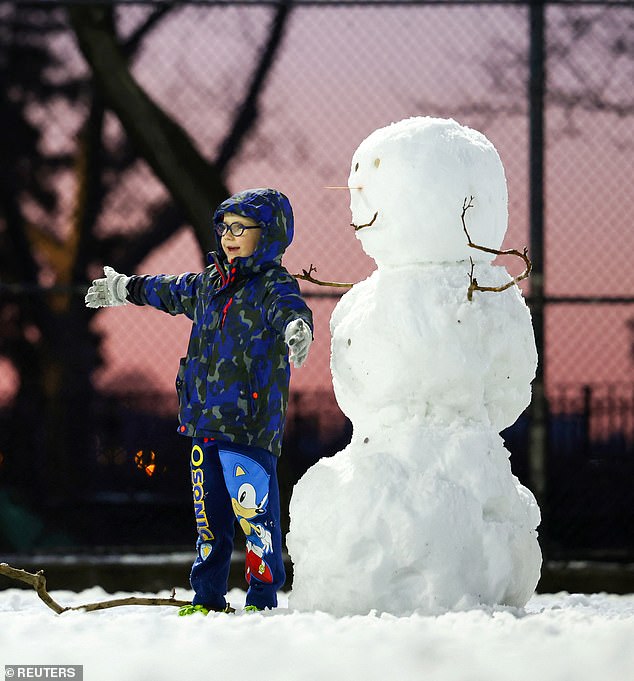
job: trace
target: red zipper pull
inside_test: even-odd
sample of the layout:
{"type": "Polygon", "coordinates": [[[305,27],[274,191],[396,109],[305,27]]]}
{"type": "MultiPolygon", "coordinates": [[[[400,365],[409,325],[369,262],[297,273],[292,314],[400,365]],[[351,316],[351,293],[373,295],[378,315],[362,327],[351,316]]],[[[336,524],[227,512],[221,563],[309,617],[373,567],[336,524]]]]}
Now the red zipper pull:
{"type": "Polygon", "coordinates": [[[227,313],[229,308],[233,302],[233,297],[231,297],[227,302],[223,308],[222,317],[220,328],[222,329],[223,328],[227,313]]]}

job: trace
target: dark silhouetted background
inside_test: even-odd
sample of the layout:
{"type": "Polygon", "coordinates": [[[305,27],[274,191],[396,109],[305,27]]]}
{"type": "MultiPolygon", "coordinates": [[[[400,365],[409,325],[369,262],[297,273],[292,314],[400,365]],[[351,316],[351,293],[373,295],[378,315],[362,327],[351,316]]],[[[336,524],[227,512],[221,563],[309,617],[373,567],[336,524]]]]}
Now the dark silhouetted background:
{"type": "MultiPolygon", "coordinates": [[[[188,467],[188,441],[176,434],[175,374],[187,343],[188,321],[134,306],[90,312],[82,304],[86,287],[106,263],[125,273],[196,271],[202,267],[210,239],[210,211],[226,195],[247,187],[275,186],[290,196],[296,214],[296,238],[284,261],[293,274],[314,264],[320,279],[357,283],[374,269],[349,226],[348,193],[324,187],[346,184],[352,152],[372,130],[413,114],[452,117],[485,133],[497,147],[506,169],[510,196],[507,248],[529,247],[536,271],[523,288],[534,315],[542,362],[535,388],[536,404],[504,435],[515,474],[538,495],[545,519],[539,535],[548,560],[634,561],[634,245],[632,180],[634,167],[634,14],[630,2],[507,2],[237,2],[72,4],[0,2],[0,554],[149,552],[191,549],[195,538],[188,467]]],[[[283,503],[286,507],[294,483],[317,458],[334,454],[347,444],[352,429],[334,400],[329,369],[329,317],[341,291],[301,283],[316,320],[316,339],[307,366],[293,372],[292,393],[280,470],[283,503]]],[[[388,370],[390,357],[376,357],[388,370]]]]}

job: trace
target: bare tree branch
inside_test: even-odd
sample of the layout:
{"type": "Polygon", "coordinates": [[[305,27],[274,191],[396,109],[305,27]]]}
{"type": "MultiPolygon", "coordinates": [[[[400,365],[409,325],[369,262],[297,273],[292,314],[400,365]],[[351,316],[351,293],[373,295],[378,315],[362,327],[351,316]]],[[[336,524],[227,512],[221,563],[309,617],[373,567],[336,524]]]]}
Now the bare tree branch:
{"type": "Polygon", "coordinates": [[[117,114],[133,143],[182,208],[188,220],[193,227],[202,249],[207,251],[213,243],[208,221],[212,207],[220,203],[228,194],[218,169],[202,157],[185,131],[158,107],[131,75],[125,55],[116,38],[110,7],[99,5],[75,5],[68,8],[69,16],[83,54],[90,66],[95,80],[108,106],[117,114]]]}
{"type": "Polygon", "coordinates": [[[123,46],[124,53],[128,56],[132,56],[138,49],[140,44],[148,33],[175,8],[175,4],[171,3],[166,3],[155,7],[151,13],[140,26],[139,25],[127,40],[123,46]]]}
{"type": "Polygon", "coordinates": [[[133,236],[121,235],[106,237],[96,244],[93,255],[104,263],[109,263],[116,269],[125,272],[132,272],[147,255],[159,244],[163,243],[173,236],[185,223],[185,217],[181,208],[172,202],[166,201],[153,211],[151,215],[151,228],[133,236]]]}
{"type": "MultiPolygon", "coordinates": [[[[579,112],[612,115],[620,119],[634,115],[634,89],[630,86],[632,65],[634,61],[634,42],[632,38],[631,22],[625,14],[628,10],[624,4],[622,12],[613,5],[609,7],[583,7],[578,3],[567,8],[563,3],[553,7],[549,15],[548,38],[548,86],[546,95],[548,106],[562,111],[564,115],[560,131],[566,135],[575,135],[582,129],[575,119],[579,112]]],[[[486,103],[482,98],[451,105],[439,106],[437,101],[416,101],[417,108],[445,117],[473,117],[481,128],[485,128],[501,117],[526,115],[527,46],[507,38],[500,38],[493,41],[486,56],[482,59],[483,82],[488,81],[486,103]]],[[[518,7],[518,16],[524,11],[518,7]]]]}
{"type": "Polygon", "coordinates": [[[322,286],[333,287],[350,288],[355,285],[351,283],[327,282],[316,279],[311,276],[312,272],[316,272],[318,269],[311,264],[308,271],[303,269],[301,274],[296,274],[292,276],[298,279],[308,281],[308,282],[322,286]]]}
{"type": "Polygon", "coordinates": [[[519,275],[515,277],[505,284],[500,286],[494,287],[480,286],[473,275],[474,269],[474,262],[470,257],[471,267],[469,277],[470,281],[470,285],[468,289],[468,300],[472,301],[474,291],[501,292],[511,287],[529,276],[532,268],[532,263],[528,257],[526,247],[522,253],[515,249],[500,250],[482,246],[473,243],[467,229],[465,222],[465,216],[467,211],[473,207],[473,203],[474,197],[470,195],[469,199],[465,198],[463,204],[463,208],[461,216],[462,225],[470,247],[485,252],[496,255],[511,255],[519,257],[523,260],[526,266],[524,271],[519,275]]]}
{"type": "Polygon", "coordinates": [[[259,110],[259,97],[264,88],[268,76],[278,50],[282,43],[283,36],[292,7],[292,3],[288,0],[281,0],[271,25],[271,30],[266,44],[261,54],[258,66],[254,73],[249,87],[235,119],[232,129],[223,141],[216,159],[216,166],[221,173],[225,171],[230,160],[236,156],[246,135],[252,128],[258,116],[259,110]]]}
{"type": "Polygon", "coordinates": [[[376,211],[372,219],[367,223],[361,225],[357,225],[354,223],[350,223],[350,225],[354,228],[355,232],[360,230],[361,229],[369,227],[373,225],[376,220],[378,216],[378,211],[376,211]]]}
{"type": "Polygon", "coordinates": [[[0,574],[19,581],[29,584],[36,590],[37,594],[44,603],[58,614],[64,612],[65,608],[58,604],[48,593],[46,589],[46,580],[42,570],[34,574],[20,569],[14,568],[5,563],[0,563],[0,574]]]}
{"type": "Polygon", "coordinates": [[[191,222],[202,251],[209,250],[214,244],[209,227],[209,216],[212,208],[223,200],[230,193],[225,186],[222,177],[228,163],[238,153],[244,139],[259,115],[258,101],[279,48],[292,6],[290,0],[281,0],[272,22],[270,32],[242,104],[237,111],[232,128],[224,139],[216,163],[209,162],[196,150],[187,133],[156,105],[130,74],[127,60],[146,33],[174,8],[173,3],[156,8],[123,46],[118,43],[110,8],[102,6],[73,6],[68,12],[82,51],[91,68],[95,82],[108,106],[119,118],[130,140],[166,187],[178,205],[178,210],[167,202],[161,209],[162,218],[160,230],[151,229],[137,239],[132,250],[125,254],[124,259],[128,264],[148,254],[140,251],[146,247],[150,250],[169,237],[185,222],[191,222]]]}
{"type": "Polygon", "coordinates": [[[42,570],[35,573],[30,573],[24,570],[15,568],[5,563],[0,563],[0,574],[12,579],[26,583],[32,586],[41,600],[50,608],[58,614],[70,611],[82,610],[88,612],[126,605],[159,605],[180,606],[191,605],[190,601],[176,600],[174,589],[170,598],[148,597],[138,597],[134,596],[75,606],[62,606],[51,597],[46,588],[46,579],[42,570]]]}

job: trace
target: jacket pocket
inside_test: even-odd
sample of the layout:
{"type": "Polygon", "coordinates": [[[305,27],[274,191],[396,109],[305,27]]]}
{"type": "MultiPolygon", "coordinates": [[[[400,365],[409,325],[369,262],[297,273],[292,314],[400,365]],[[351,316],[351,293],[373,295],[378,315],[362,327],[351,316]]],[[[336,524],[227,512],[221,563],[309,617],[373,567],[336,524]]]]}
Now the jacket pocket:
{"type": "Polygon", "coordinates": [[[256,411],[254,398],[256,394],[249,384],[245,384],[240,387],[238,394],[238,403],[241,413],[248,419],[252,419],[256,411]]]}
{"type": "Polygon", "coordinates": [[[185,374],[187,358],[180,358],[179,367],[176,379],[176,388],[180,410],[182,411],[185,406],[187,406],[189,399],[187,392],[185,381],[185,374]]]}
{"type": "Polygon", "coordinates": [[[266,368],[264,360],[257,359],[253,361],[249,378],[249,394],[252,416],[256,419],[261,409],[262,401],[264,398],[264,391],[265,383],[262,378],[266,368]]]}

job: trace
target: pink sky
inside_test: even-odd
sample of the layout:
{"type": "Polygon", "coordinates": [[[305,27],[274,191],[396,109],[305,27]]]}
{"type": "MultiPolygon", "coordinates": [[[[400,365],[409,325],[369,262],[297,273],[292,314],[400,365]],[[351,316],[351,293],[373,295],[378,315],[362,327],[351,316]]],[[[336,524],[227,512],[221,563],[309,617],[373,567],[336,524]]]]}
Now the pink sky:
{"type": "MultiPolygon", "coordinates": [[[[528,246],[528,132],[526,116],[479,113],[482,104],[522,103],[525,73],[511,74],[507,92],[497,92],[485,63],[503,52],[503,42],[526,47],[526,11],[518,7],[487,6],[304,8],[293,11],[283,49],[271,75],[262,103],[260,123],[229,171],[228,184],[232,191],[254,186],[276,186],[290,197],[296,214],[296,238],[284,261],[292,273],[315,263],[321,278],[357,282],[375,269],[351,231],[347,192],[324,191],[325,184],[346,184],[352,152],[373,129],[411,115],[447,115],[483,131],[496,146],[505,166],[509,189],[509,227],[505,247],[528,246]]],[[[634,239],[630,216],[634,213],[632,186],[632,117],[573,112],[570,126],[554,106],[547,115],[546,188],[546,291],[552,295],[634,295],[634,270],[629,263],[634,239]]],[[[263,39],[270,11],[267,7],[185,7],[155,30],[133,70],[147,91],[190,132],[202,153],[211,158],[245,85],[248,65],[263,39]]],[[[634,315],[634,307],[552,306],[547,313],[548,383],[634,380],[625,321],[634,315]]],[[[186,350],[189,321],[131,307],[100,312],[93,323],[106,334],[107,370],[98,377],[98,384],[115,387],[125,375],[138,374],[134,385],[172,391],[178,359],[186,350]]],[[[165,195],[160,183],[147,170],[140,176],[127,178],[100,221],[103,231],[133,228],[148,203],[165,195]]],[[[329,316],[335,301],[311,301],[315,312],[316,340],[306,368],[293,374],[293,384],[299,388],[329,387],[329,316]]],[[[202,262],[191,233],[186,229],[147,257],[138,272],[175,272],[199,270],[202,262]]],[[[581,66],[590,74],[602,74],[604,55],[596,49],[583,49],[581,66]]],[[[75,134],[60,141],[54,133],[56,120],[68,120],[68,112],[59,109],[50,116],[50,143],[73,149],[75,134]]],[[[68,71],[82,71],[73,42],[59,44],[68,71]]],[[[624,87],[632,67],[620,62],[612,65],[611,87],[624,87]]],[[[574,77],[560,68],[551,68],[551,82],[559,87],[574,77]]],[[[55,218],[62,234],[73,206],[69,201],[55,218]]],[[[559,25],[566,10],[549,10],[551,25],[559,25]]],[[[118,122],[109,116],[108,134],[118,135],[118,122]]],[[[134,22],[142,10],[130,8],[127,21],[134,22]]]]}

